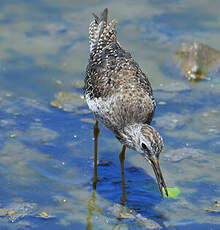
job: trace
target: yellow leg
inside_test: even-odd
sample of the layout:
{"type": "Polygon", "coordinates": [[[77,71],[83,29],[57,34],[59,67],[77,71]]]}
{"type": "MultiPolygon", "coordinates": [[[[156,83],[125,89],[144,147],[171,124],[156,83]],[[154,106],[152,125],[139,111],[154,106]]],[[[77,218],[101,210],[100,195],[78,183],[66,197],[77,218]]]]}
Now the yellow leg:
{"type": "Polygon", "coordinates": [[[94,170],[93,185],[94,190],[96,188],[97,180],[98,182],[97,169],[98,153],[98,136],[100,131],[98,126],[98,122],[97,120],[94,126],[94,170]]]}
{"type": "Polygon", "coordinates": [[[124,169],[124,164],[125,156],[126,146],[123,145],[122,151],[121,152],[119,156],[121,166],[121,170],[122,184],[122,196],[121,200],[122,198],[122,202],[124,205],[126,201],[125,188],[125,184],[124,169]]]}

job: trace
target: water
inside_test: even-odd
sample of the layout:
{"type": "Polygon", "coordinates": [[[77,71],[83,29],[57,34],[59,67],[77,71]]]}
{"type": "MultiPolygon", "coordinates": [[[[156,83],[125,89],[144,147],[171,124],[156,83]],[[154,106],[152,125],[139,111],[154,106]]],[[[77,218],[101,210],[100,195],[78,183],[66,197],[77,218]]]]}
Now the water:
{"type": "Polygon", "coordinates": [[[204,80],[195,84],[183,77],[180,70],[173,61],[172,56],[181,43],[198,40],[220,51],[219,2],[195,1],[145,1],[133,2],[128,0],[122,1],[48,1],[22,1],[0,1],[0,122],[0,166],[1,180],[0,201],[0,229],[7,229],[220,229],[220,219],[216,202],[220,200],[219,156],[220,150],[220,110],[219,99],[220,93],[219,71],[212,73],[209,80],[204,80]],[[159,130],[165,140],[165,148],[161,156],[161,165],[168,187],[178,187],[182,193],[175,199],[161,199],[151,167],[145,163],[140,155],[132,151],[127,151],[125,167],[127,203],[123,207],[121,199],[122,194],[121,185],[120,166],[118,158],[121,146],[111,132],[101,126],[101,132],[99,138],[99,159],[97,192],[93,191],[91,183],[93,175],[93,117],[81,98],[84,73],[88,58],[88,26],[92,12],[101,12],[105,7],[109,7],[110,17],[119,19],[118,38],[123,47],[129,50],[146,73],[150,73],[150,78],[158,104],[157,110],[152,125],[159,130]],[[54,107],[52,102],[58,92],[74,93],[65,102],[61,101],[54,107]]]}

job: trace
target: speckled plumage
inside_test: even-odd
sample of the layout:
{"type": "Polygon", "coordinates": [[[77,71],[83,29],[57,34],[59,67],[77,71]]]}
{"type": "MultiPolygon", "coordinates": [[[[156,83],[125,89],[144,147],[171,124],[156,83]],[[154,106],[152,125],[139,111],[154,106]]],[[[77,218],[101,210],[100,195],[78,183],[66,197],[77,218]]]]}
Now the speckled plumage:
{"type": "Polygon", "coordinates": [[[103,123],[107,127],[114,131],[116,129],[122,128],[127,124],[133,124],[134,122],[150,124],[155,110],[155,102],[152,91],[151,85],[146,76],[141,70],[138,64],[135,62],[130,53],[122,49],[116,39],[116,31],[115,29],[116,21],[114,20],[107,25],[107,23],[101,20],[95,19],[90,26],[90,38],[90,57],[86,72],[85,86],[84,88],[86,99],[90,108],[94,113],[97,119],[103,123]],[[102,26],[97,25],[96,21],[101,22],[106,26],[102,30],[102,26]],[[102,32],[102,33],[97,32],[98,26],[102,32]],[[100,34],[95,36],[94,34],[100,34]],[[97,42],[95,39],[96,36],[97,42]]]}
{"type": "Polygon", "coordinates": [[[159,134],[154,128],[150,126],[154,113],[156,105],[153,94],[151,85],[147,77],[142,71],[139,66],[134,60],[129,52],[126,51],[121,47],[116,38],[116,28],[117,20],[112,20],[109,24],[107,20],[109,10],[105,9],[100,18],[93,13],[95,20],[91,22],[89,30],[89,38],[90,50],[89,63],[86,70],[86,74],[84,92],[87,103],[97,120],[104,124],[108,128],[113,131],[115,135],[122,144],[139,152],[145,156],[146,152],[143,148],[142,142],[144,141],[148,153],[159,157],[159,154],[163,146],[163,141],[159,134]]]}

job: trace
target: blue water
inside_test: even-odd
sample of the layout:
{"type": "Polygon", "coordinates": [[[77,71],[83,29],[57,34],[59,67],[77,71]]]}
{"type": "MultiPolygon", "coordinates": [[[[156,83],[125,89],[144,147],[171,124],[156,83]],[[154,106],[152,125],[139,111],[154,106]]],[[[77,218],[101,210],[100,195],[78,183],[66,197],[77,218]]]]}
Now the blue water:
{"type": "Polygon", "coordinates": [[[211,4],[205,1],[188,2],[172,1],[140,1],[136,3],[128,0],[119,2],[113,1],[78,2],[74,1],[0,1],[0,128],[0,172],[1,176],[0,205],[0,229],[148,229],[153,226],[157,229],[220,229],[220,214],[205,211],[219,200],[220,130],[220,110],[219,99],[220,93],[219,72],[212,73],[211,80],[204,80],[195,84],[191,83],[183,76],[173,60],[172,55],[182,42],[201,41],[220,51],[219,2],[211,4]],[[125,188],[127,200],[123,206],[122,198],[120,163],[118,157],[122,147],[110,131],[100,125],[98,180],[96,194],[92,187],[93,169],[93,124],[82,119],[94,119],[84,102],[73,102],[72,110],[68,112],[50,105],[58,92],[70,92],[82,94],[81,87],[88,58],[88,27],[92,12],[99,12],[106,7],[109,7],[110,16],[119,20],[118,37],[121,44],[132,53],[144,71],[151,75],[150,79],[158,105],[152,125],[157,128],[163,137],[165,144],[164,151],[161,155],[161,165],[168,187],[178,187],[181,193],[176,199],[168,198],[162,200],[151,167],[138,154],[128,149],[126,154],[125,171],[125,188]],[[185,155],[180,161],[167,160],[165,155],[175,150],[180,153],[183,148],[187,148],[185,155]],[[41,212],[47,212],[48,218],[41,217],[41,212]],[[172,86],[175,81],[180,87],[172,86]]]}

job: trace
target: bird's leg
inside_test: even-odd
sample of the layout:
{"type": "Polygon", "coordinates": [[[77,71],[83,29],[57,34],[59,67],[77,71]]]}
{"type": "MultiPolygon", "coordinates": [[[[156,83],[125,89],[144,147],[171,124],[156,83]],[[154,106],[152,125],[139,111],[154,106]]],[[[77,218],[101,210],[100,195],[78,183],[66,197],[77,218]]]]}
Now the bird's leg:
{"type": "Polygon", "coordinates": [[[94,171],[93,184],[93,188],[96,189],[96,185],[98,180],[97,172],[97,168],[98,154],[98,137],[100,130],[98,126],[98,122],[97,120],[94,126],[94,171]]]}
{"type": "Polygon", "coordinates": [[[125,155],[126,147],[124,144],[121,153],[120,151],[119,157],[121,166],[121,170],[122,184],[122,199],[121,197],[122,201],[123,205],[124,205],[126,201],[125,189],[125,185],[124,170],[124,165],[125,155]]]}

